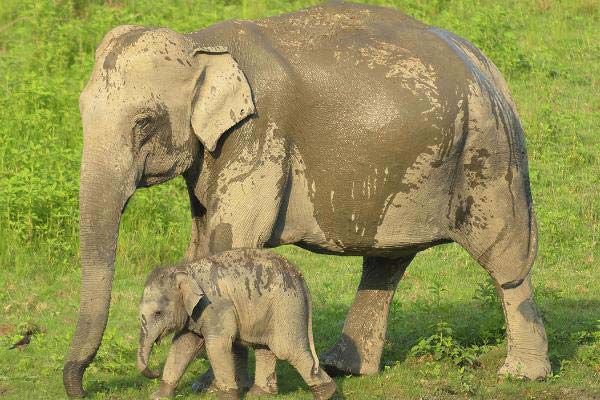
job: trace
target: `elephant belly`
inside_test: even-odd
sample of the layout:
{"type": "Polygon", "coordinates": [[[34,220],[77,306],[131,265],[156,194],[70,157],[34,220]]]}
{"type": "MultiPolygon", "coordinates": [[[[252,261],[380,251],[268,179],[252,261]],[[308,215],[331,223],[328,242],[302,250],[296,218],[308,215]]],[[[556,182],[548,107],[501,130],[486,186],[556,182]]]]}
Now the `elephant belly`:
{"type": "Polygon", "coordinates": [[[447,240],[444,211],[448,201],[447,176],[448,168],[433,169],[429,164],[437,155],[433,152],[422,152],[403,174],[394,173],[396,166],[376,163],[385,160],[384,153],[373,159],[373,164],[367,168],[347,162],[342,166],[355,171],[348,174],[343,168],[310,174],[302,156],[295,149],[293,157],[292,174],[288,185],[287,202],[284,217],[279,219],[269,245],[296,244],[312,251],[331,254],[386,256],[414,252],[447,240]]]}
{"type": "Polygon", "coordinates": [[[299,94],[289,136],[293,143],[292,174],[285,221],[279,221],[279,240],[283,243],[296,243],[311,250],[332,253],[380,255],[408,252],[448,240],[446,211],[451,194],[450,186],[460,158],[468,122],[469,74],[463,62],[428,32],[420,31],[423,42],[415,43],[413,31],[394,28],[386,25],[378,35],[368,34],[363,30],[352,30],[340,36],[334,44],[317,49],[318,57],[289,57],[299,94]]]}

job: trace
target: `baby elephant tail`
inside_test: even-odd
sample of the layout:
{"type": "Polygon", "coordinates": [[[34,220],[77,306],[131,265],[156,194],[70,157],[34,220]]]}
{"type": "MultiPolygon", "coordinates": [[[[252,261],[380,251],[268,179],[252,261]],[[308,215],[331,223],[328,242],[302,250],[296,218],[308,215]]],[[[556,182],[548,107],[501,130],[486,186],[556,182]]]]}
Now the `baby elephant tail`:
{"type": "Polygon", "coordinates": [[[310,349],[313,360],[312,374],[314,375],[318,374],[319,370],[319,360],[315,350],[313,333],[312,324],[312,303],[311,296],[305,281],[302,280],[303,289],[304,289],[306,305],[308,310],[307,315],[307,330],[310,349]]]}

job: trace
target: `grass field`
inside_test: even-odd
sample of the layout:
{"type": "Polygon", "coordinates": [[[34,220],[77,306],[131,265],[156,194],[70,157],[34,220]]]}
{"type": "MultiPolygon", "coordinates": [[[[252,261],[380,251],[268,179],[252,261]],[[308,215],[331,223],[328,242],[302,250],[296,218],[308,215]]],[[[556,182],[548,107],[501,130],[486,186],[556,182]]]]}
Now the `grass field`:
{"type": "MultiPolygon", "coordinates": [[[[540,232],[540,251],[533,273],[537,299],[546,323],[554,375],[545,382],[498,380],[495,373],[506,354],[502,310],[484,271],[456,245],[445,245],[425,251],[414,260],[394,299],[382,373],[374,377],[347,377],[337,380],[345,399],[600,399],[600,96],[600,2],[596,0],[463,0],[390,0],[369,2],[400,8],[423,21],[454,31],[475,43],[496,63],[508,79],[525,128],[528,145],[531,179],[540,232]]],[[[225,19],[262,17],[301,8],[317,1],[256,0],[98,1],[72,0],[2,0],[0,7],[0,397],[10,399],[62,399],[62,365],[77,318],[79,285],[78,236],[78,180],[82,134],[77,103],[78,95],[92,69],[94,48],[110,28],[125,23],[166,26],[179,31],[195,30],[225,19]],[[39,331],[24,350],[7,350],[29,326],[39,331]]],[[[179,260],[188,242],[190,226],[188,203],[182,179],[136,193],[122,223],[110,320],[100,352],[86,373],[85,384],[93,399],[145,398],[158,385],[140,376],[135,367],[138,326],[135,315],[145,275],[154,265],[179,260]]],[[[313,295],[316,348],[323,351],[336,341],[360,277],[360,258],[315,255],[292,246],[276,250],[301,267],[313,295]]],[[[282,399],[308,399],[312,397],[296,372],[282,362],[278,367],[282,399]]],[[[194,398],[189,383],[209,365],[199,358],[188,370],[178,392],[181,398],[194,398]]],[[[163,344],[151,360],[155,367],[164,360],[167,345],[163,344]]]]}

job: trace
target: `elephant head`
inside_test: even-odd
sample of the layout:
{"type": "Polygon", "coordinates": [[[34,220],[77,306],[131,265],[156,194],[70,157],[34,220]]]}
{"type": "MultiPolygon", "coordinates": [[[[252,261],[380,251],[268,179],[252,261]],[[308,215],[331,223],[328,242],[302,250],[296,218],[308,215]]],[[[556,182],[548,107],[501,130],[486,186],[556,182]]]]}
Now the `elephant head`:
{"type": "Polygon", "coordinates": [[[202,157],[203,149],[213,151],[223,133],[254,112],[251,90],[245,76],[225,47],[199,47],[186,36],[166,29],[149,29],[133,26],[121,26],[108,33],[97,50],[92,76],[79,98],[84,134],[80,187],[80,246],[82,277],[79,318],[63,371],[64,386],[71,397],[83,396],[82,378],[84,371],[96,354],[107,322],[114,269],[115,254],[120,218],[127,202],[137,188],[161,183],[185,172],[202,157]]]}
{"type": "Polygon", "coordinates": [[[193,310],[203,297],[204,293],[195,280],[190,277],[185,271],[174,271],[170,269],[157,268],[149,276],[146,283],[140,305],[139,319],[141,324],[138,357],[137,364],[138,368],[143,375],[151,379],[159,377],[158,373],[149,369],[148,364],[149,358],[153,345],[172,332],[183,329],[189,317],[193,314],[193,310]]]}

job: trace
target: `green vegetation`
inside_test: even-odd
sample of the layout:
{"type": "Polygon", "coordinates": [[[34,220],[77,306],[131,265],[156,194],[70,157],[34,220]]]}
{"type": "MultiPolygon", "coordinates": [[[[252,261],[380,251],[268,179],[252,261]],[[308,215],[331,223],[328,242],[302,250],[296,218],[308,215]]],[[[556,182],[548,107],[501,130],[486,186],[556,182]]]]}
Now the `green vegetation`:
{"type": "MultiPolygon", "coordinates": [[[[537,297],[547,325],[554,376],[544,382],[499,381],[495,374],[505,355],[503,316],[496,295],[483,270],[456,245],[445,245],[423,252],[412,264],[394,299],[382,373],[374,377],[338,379],[339,386],[347,399],[453,399],[457,398],[600,399],[600,193],[600,101],[598,83],[600,72],[600,3],[596,0],[462,0],[391,0],[370,2],[396,7],[420,19],[455,32],[476,43],[507,76],[527,134],[532,185],[540,232],[540,250],[534,273],[537,297]]],[[[16,399],[63,398],[61,367],[77,317],[79,281],[78,242],[78,182],[81,136],[77,99],[93,65],[95,47],[110,28],[120,24],[163,25],[179,31],[193,31],[224,19],[261,17],[299,9],[317,1],[257,0],[130,0],[122,1],[54,0],[3,0],[0,9],[0,378],[0,397],[16,399]],[[37,333],[23,350],[7,350],[28,328],[37,333]]],[[[155,265],[180,260],[190,235],[189,211],[182,181],[178,180],[137,193],[124,217],[120,237],[111,316],[102,347],[86,376],[86,387],[96,399],[145,398],[158,384],[146,380],[134,369],[137,340],[137,305],[146,273],[155,265]]],[[[304,271],[315,301],[315,338],[318,351],[326,348],[336,341],[360,275],[360,259],[318,256],[291,246],[277,249],[304,271]]],[[[297,374],[283,362],[279,367],[282,398],[312,398],[297,374]]],[[[198,359],[188,371],[178,393],[185,398],[193,398],[189,383],[209,365],[198,359]]],[[[152,360],[154,367],[165,359],[165,344],[152,360]]]]}

